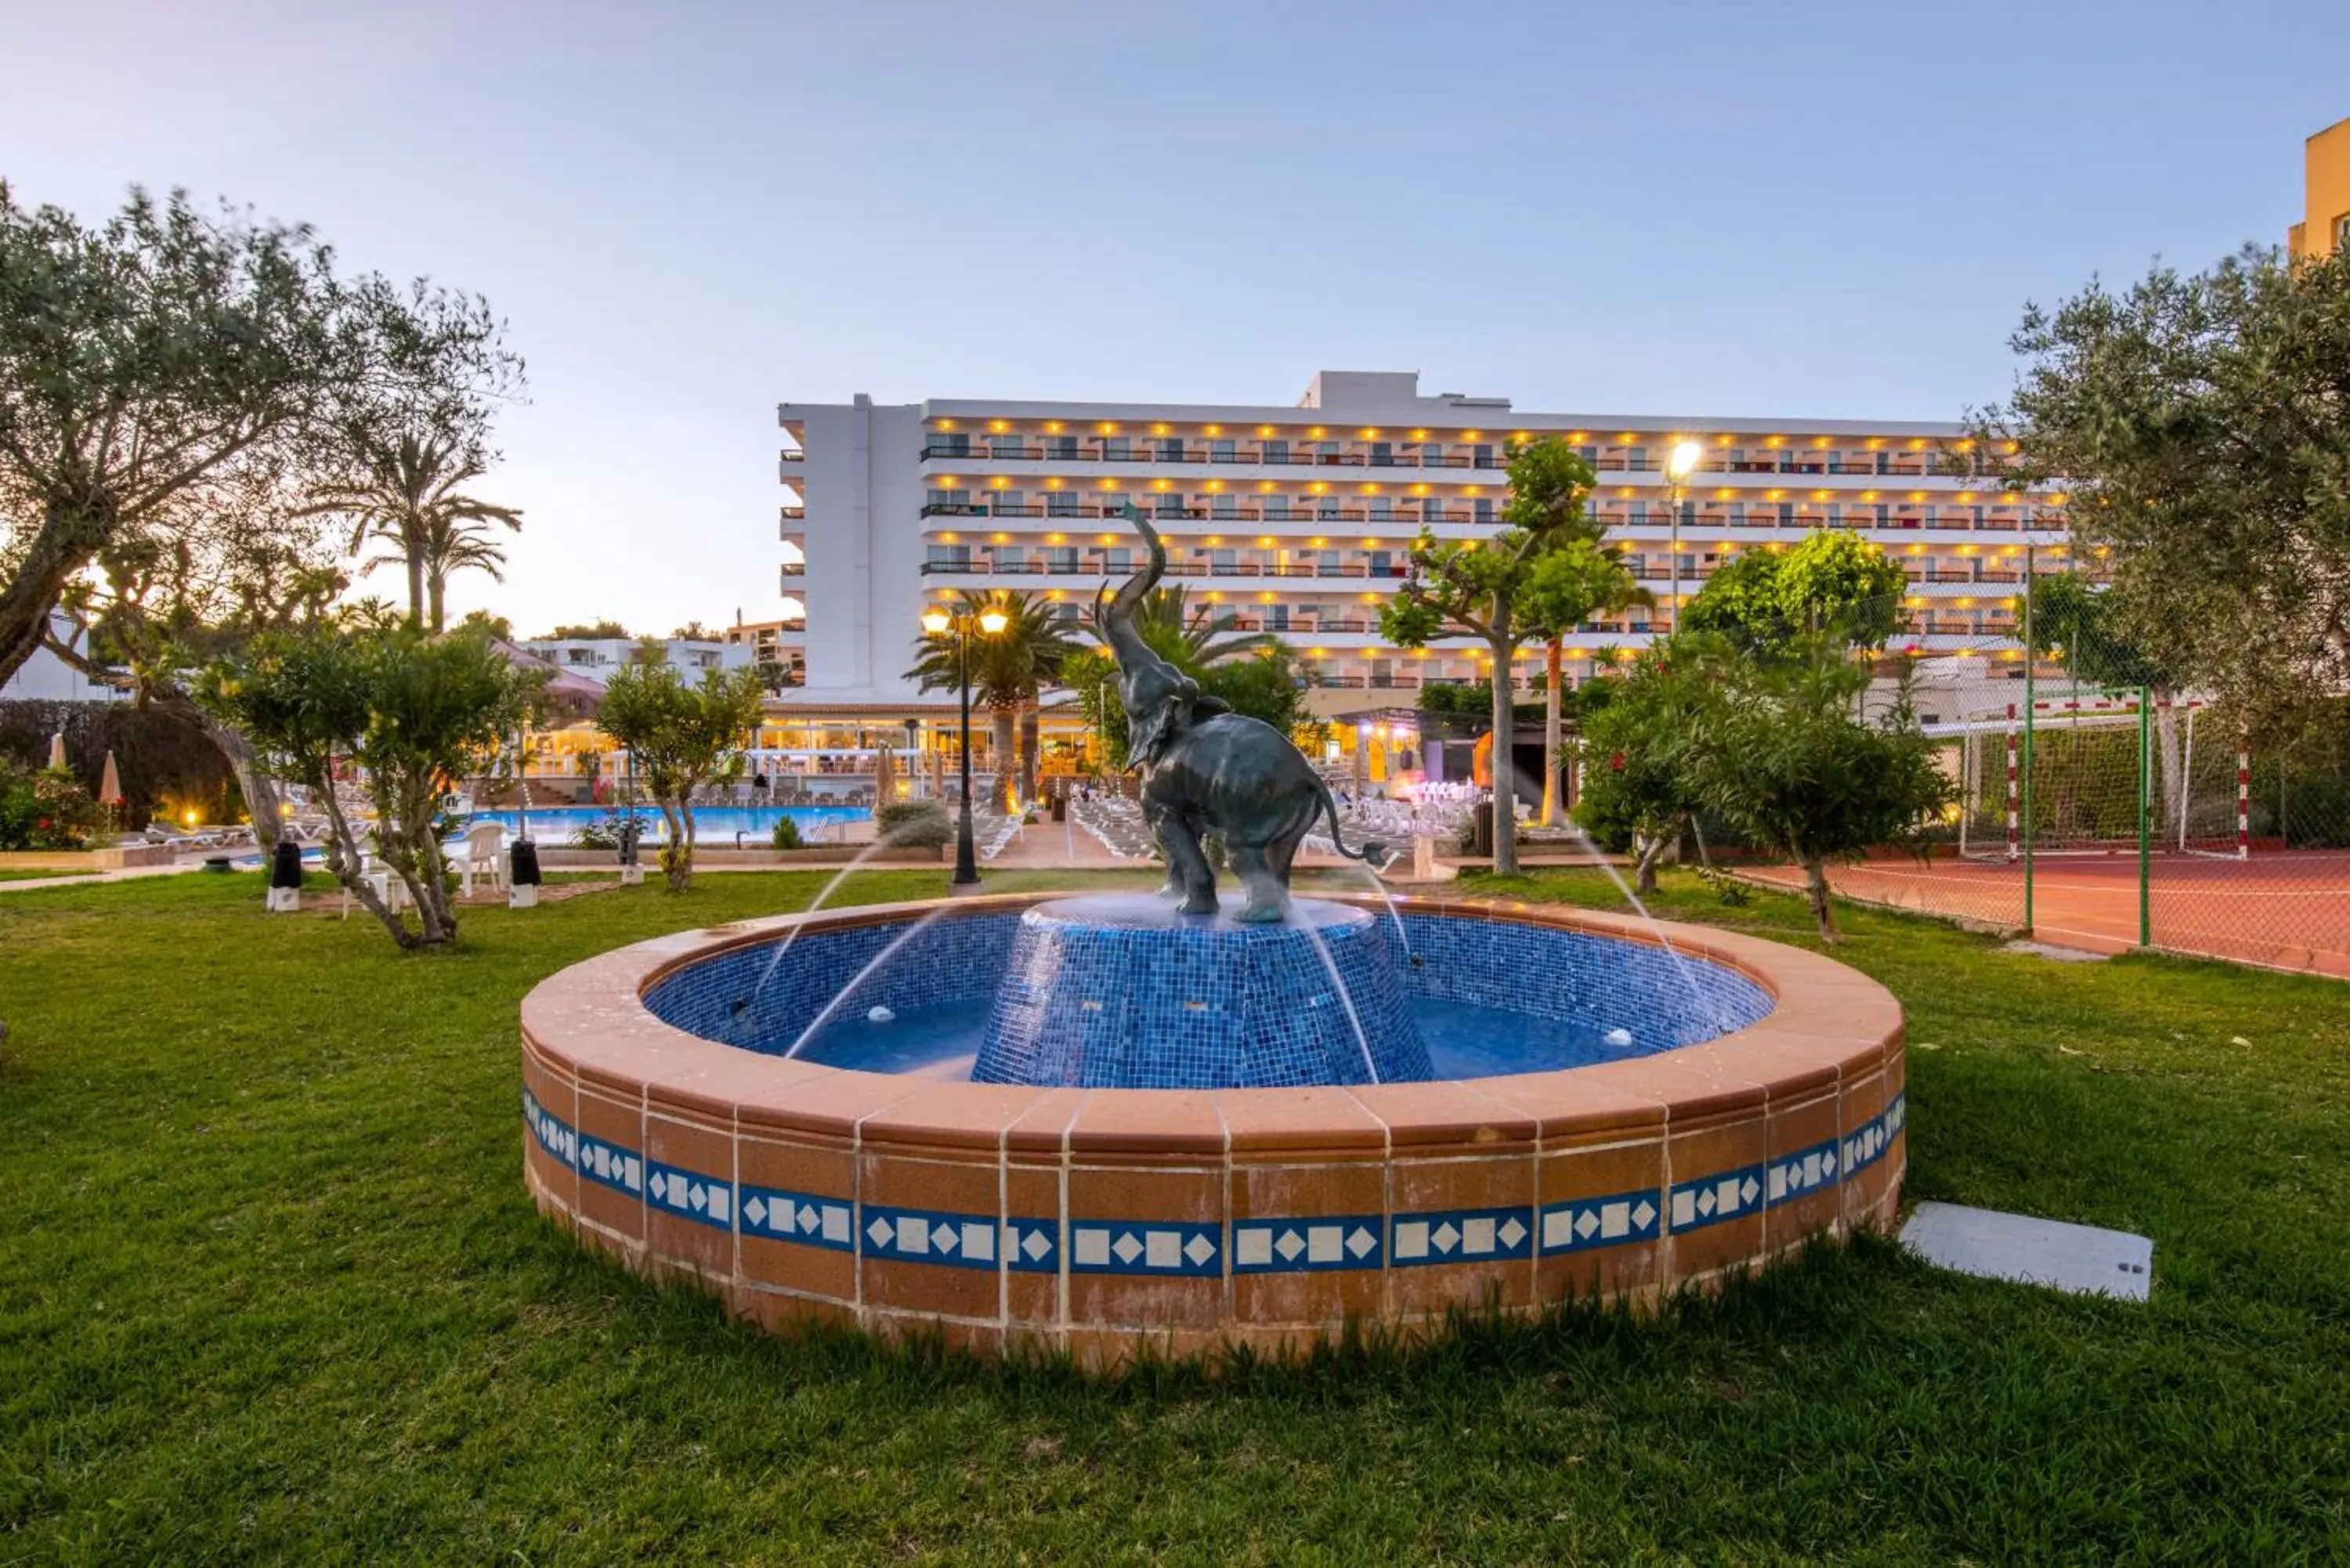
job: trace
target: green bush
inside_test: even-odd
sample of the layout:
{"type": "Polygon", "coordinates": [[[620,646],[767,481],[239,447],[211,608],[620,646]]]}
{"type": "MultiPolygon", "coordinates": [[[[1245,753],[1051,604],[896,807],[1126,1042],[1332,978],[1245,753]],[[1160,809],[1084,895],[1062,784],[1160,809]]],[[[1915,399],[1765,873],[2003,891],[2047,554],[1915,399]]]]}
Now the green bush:
{"type": "Polygon", "coordinates": [[[804,840],[797,819],[785,815],[775,823],[771,838],[772,846],[778,851],[795,850],[804,847],[804,840]]]}
{"type": "Polygon", "coordinates": [[[631,820],[635,822],[637,844],[640,846],[651,844],[655,836],[655,825],[650,815],[612,811],[600,817],[590,820],[578,828],[575,840],[576,846],[588,849],[618,850],[621,846],[621,835],[631,820]]]}
{"type": "Polygon", "coordinates": [[[880,806],[876,813],[878,835],[882,840],[901,847],[920,848],[941,848],[954,841],[956,827],[944,804],[936,800],[890,802],[880,806]]]}

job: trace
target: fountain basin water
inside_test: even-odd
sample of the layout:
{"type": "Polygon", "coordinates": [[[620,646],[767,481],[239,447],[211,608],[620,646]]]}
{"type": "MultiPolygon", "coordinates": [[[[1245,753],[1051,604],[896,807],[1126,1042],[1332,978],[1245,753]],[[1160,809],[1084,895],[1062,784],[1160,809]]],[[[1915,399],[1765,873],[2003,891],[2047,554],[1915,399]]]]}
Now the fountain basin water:
{"type": "Polygon", "coordinates": [[[1416,1332],[1456,1306],[1531,1313],[1569,1293],[1631,1297],[1716,1282],[1814,1237],[1890,1218],[1905,1154],[1899,1008],[1881,987],[1826,959],[1740,935],[1559,909],[1399,900],[1410,961],[1398,971],[1435,1077],[1424,1082],[1174,1090],[971,1082],[993,995],[1036,898],[999,897],[785,918],[642,943],[563,971],[525,999],[524,1079],[528,1179],[543,1208],[639,1268],[700,1274],[740,1312],[778,1329],[821,1317],[887,1333],[938,1332],[981,1351],[1035,1345],[1107,1365],[1144,1345],[1173,1353],[1232,1343],[1291,1349],[1361,1321],[1416,1332]],[[801,933],[765,991],[751,986],[778,939],[801,933]],[[792,1060],[782,1054],[827,1007],[832,1017],[792,1060]],[[1662,937],[1693,963],[1685,977],[1658,943],[1662,937]],[[1506,1018],[1523,1037],[1491,1044],[1506,1018]]]}

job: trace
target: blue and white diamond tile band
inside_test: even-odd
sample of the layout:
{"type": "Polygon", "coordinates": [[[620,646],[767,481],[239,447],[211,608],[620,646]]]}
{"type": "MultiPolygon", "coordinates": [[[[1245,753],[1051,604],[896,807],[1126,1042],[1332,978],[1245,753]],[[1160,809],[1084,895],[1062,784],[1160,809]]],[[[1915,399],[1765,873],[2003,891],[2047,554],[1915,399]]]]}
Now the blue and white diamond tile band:
{"type": "MultiPolygon", "coordinates": [[[[1534,1210],[1517,1208],[1235,1220],[1227,1231],[1217,1223],[1081,1220],[1069,1223],[1065,1259],[1072,1272],[1190,1277],[1351,1270],[1521,1259],[1647,1241],[1742,1217],[1837,1185],[1883,1158],[1906,1121],[1906,1095],[1897,1095],[1883,1113],[1844,1136],[1759,1165],[1674,1185],[1661,1201],[1648,1190],[1569,1200],[1534,1210]]],[[[956,1267],[1052,1273],[1062,1269],[1065,1252],[1059,1220],[1047,1217],[971,1215],[857,1203],[849,1199],[744,1185],[641,1158],[641,1154],[579,1132],[548,1113],[526,1089],[522,1095],[525,1127],[543,1151],[588,1179],[646,1200],[649,1206],[719,1230],[863,1255],[956,1267]]]]}
{"type": "Polygon", "coordinates": [[[1644,1189],[1606,1197],[1571,1200],[1544,1208],[1541,1211],[1539,1246],[1544,1256],[1594,1248],[1657,1239],[1661,1214],[1654,1190],[1644,1189]]]}
{"type": "Polygon", "coordinates": [[[1391,1256],[1396,1267],[1524,1258],[1531,1254],[1534,1234],[1530,1210],[1523,1207],[1399,1214],[1394,1218],[1391,1256]]]}
{"type": "Polygon", "coordinates": [[[1059,1268],[1057,1220],[1015,1217],[1006,1220],[1003,1227],[1003,1251],[1007,1266],[1016,1272],[1056,1273],[1059,1268]]]}
{"type": "Polygon", "coordinates": [[[1839,1142],[1830,1140],[1771,1162],[1768,1168],[1766,1206],[1775,1206],[1835,1185],[1842,1168],[1839,1142]]]}
{"type": "Polygon", "coordinates": [[[1235,1221],[1232,1227],[1232,1255],[1233,1273],[1315,1272],[1337,1269],[1377,1269],[1382,1266],[1381,1236],[1385,1225],[1381,1215],[1363,1215],[1287,1220],[1235,1221]]]}
{"type": "Polygon", "coordinates": [[[860,1210],[863,1251],[869,1257],[993,1271],[1000,1266],[1001,1227],[993,1216],[963,1215],[866,1204],[860,1210]]]}
{"type": "Polygon", "coordinates": [[[716,1229],[733,1230],[733,1184],[717,1178],[658,1162],[648,1162],[644,1189],[649,1206],[716,1229]]]}
{"type": "Polygon", "coordinates": [[[743,1234],[846,1251],[856,1251],[854,1207],[850,1200],[746,1185],[741,1188],[740,1229],[743,1234]]]}
{"type": "Polygon", "coordinates": [[[1764,1167],[1758,1165],[1673,1186],[1669,1196],[1669,1229],[1678,1233],[1760,1212],[1766,1189],[1764,1167]]]}
{"type": "Polygon", "coordinates": [[[1843,1141],[1843,1163],[1846,1176],[1858,1171],[1882,1157],[1906,1120],[1906,1090],[1896,1095],[1882,1113],[1847,1135],[1843,1141]]]}
{"type": "Polygon", "coordinates": [[[1074,1273],[1109,1273],[1211,1277],[1222,1273],[1222,1225],[1179,1222],[1074,1220],[1069,1225],[1068,1266],[1074,1273]]]}

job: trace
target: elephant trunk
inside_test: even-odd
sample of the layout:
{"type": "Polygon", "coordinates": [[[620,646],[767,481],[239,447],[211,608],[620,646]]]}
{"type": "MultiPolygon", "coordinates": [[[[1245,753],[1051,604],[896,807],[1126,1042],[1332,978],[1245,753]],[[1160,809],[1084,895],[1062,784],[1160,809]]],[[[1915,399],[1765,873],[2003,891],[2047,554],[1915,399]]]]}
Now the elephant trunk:
{"type": "Polygon", "coordinates": [[[1125,514],[1142,535],[1149,549],[1149,560],[1143,567],[1129,577],[1105,603],[1101,594],[1108,592],[1107,583],[1097,597],[1094,618],[1097,634],[1110,648],[1122,670],[1132,671],[1165,662],[1144,641],[1135,619],[1143,602],[1161,580],[1168,562],[1160,537],[1139,510],[1129,505],[1125,514]]]}

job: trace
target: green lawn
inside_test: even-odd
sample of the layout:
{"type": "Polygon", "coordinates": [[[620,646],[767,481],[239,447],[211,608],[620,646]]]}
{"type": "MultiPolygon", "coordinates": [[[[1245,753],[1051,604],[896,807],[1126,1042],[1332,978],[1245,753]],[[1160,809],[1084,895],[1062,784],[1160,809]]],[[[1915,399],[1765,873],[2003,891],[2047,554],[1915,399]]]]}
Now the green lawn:
{"type": "Polygon", "coordinates": [[[49,869],[35,867],[12,867],[0,868],[0,882],[89,876],[97,873],[69,869],[49,869]]]}
{"type": "MultiPolygon", "coordinates": [[[[1935,925],[1852,910],[1845,959],[1889,983],[1910,1009],[1910,1192],[2147,1231],[2158,1243],[2154,1302],[2125,1306],[1939,1275],[1882,1242],[1820,1252],[1759,1282],[1646,1323],[1575,1313],[1537,1326],[1475,1329],[1431,1353],[1336,1356],[1308,1368],[1156,1371],[1105,1386],[1055,1368],[993,1369],[832,1338],[789,1345],[732,1324],[704,1298],[650,1287],[581,1252],[536,1214],[522,1188],[515,1003],[534,981],[577,957],[654,933],[800,906],[826,873],[714,875],[683,900],[652,888],[592,894],[525,913],[469,909],[462,951],[408,958],[367,921],[264,917],[257,876],[196,876],[0,898],[0,1012],[13,1028],[0,1069],[0,1562],[829,1562],[1451,1563],[2125,1561],[2276,1564],[2350,1560],[2350,986],[2161,959],[2059,966],[1935,925]]],[[[1799,907],[1775,897],[1728,909],[1692,884],[1666,892],[1673,912],[1801,937],[1799,907]]],[[[1508,886],[1521,895],[1607,901],[1605,884],[1566,873],[1508,886]]],[[[941,881],[928,871],[858,877],[858,898],[922,896],[941,881]]]]}

